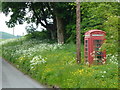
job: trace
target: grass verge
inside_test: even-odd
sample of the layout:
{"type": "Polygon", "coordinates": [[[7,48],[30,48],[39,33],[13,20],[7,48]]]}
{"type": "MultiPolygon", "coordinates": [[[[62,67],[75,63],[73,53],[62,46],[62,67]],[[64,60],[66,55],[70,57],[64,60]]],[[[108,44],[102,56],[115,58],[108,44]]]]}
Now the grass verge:
{"type": "Polygon", "coordinates": [[[72,43],[63,45],[55,43],[51,44],[46,42],[44,42],[37,40],[27,40],[23,38],[21,39],[5,40],[3,44],[3,41],[0,45],[2,46],[1,51],[2,49],[2,57],[8,60],[12,63],[19,69],[30,76],[35,79],[41,83],[46,84],[52,86],[56,86],[62,88],[118,88],[118,64],[116,58],[116,56],[110,55],[107,56],[107,63],[104,65],[94,65],[90,67],[84,65],[84,57],[83,44],[81,48],[82,52],[82,63],[78,65],[76,62],[75,58],[76,56],[76,52],[75,44],[72,43]]]}

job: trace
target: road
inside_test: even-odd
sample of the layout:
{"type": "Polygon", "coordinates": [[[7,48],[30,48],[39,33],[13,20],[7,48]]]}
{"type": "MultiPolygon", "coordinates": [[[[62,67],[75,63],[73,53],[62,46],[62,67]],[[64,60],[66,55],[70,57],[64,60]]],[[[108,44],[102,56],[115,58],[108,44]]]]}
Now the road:
{"type": "Polygon", "coordinates": [[[2,89],[2,61],[0,57],[0,90],[2,89]]]}
{"type": "MultiPolygon", "coordinates": [[[[25,75],[14,67],[7,62],[1,58],[0,59],[0,73],[1,71],[2,72],[2,76],[1,78],[1,73],[0,74],[0,82],[1,80],[2,82],[2,88],[45,88],[45,86],[39,84],[34,80],[29,77],[30,76],[25,75]],[[1,69],[2,67],[2,70],[1,69]]],[[[1,86],[1,82],[0,83],[1,86]]]]}

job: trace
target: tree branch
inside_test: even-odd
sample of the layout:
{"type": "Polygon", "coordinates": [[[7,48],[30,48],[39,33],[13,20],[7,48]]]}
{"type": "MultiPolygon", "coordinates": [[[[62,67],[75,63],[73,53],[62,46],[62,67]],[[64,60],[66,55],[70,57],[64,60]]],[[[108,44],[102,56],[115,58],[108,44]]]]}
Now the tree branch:
{"type": "Polygon", "coordinates": [[[39,17],[36,11],[35,11],[33,3],[31,1],[31,9],[32,9],[34,14],[33,14],[37,19],[37,24],[40,23],[43,27],[47,28],[45,24],[43,23],[42,23],[41,19],[42,21],[41,17],[39,17]]]}

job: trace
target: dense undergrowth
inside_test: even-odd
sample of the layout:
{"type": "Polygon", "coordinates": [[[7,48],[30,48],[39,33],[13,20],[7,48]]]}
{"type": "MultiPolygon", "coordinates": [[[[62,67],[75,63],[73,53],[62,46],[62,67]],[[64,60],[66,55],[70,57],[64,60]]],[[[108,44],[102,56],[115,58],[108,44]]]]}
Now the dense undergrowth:
{"type": "Polygon", "coordinates": [[[46,41],[45,42],[33,39],[31,40],[27,40],[23,38],[22,39],[6,40],[1,42],[2,57],[4,58],[15,65],[18,68],[25,73],[29,75],[41,83],[46,84],[52,86],[57,86],[61,88],[118,88],[118,68],[117,55],[108,54],[107,56],[107,60],[106,64],[102,65],[93,65],[90,67],[84,64],[84,55],[83,44],[81,48],[82,52],[82,63],[78,65],[75,60],[76,55],[76,51],[75,44],[72,43],[68,44],[60,45],[62,44],[53,43],[51,44],[46,41]]]}

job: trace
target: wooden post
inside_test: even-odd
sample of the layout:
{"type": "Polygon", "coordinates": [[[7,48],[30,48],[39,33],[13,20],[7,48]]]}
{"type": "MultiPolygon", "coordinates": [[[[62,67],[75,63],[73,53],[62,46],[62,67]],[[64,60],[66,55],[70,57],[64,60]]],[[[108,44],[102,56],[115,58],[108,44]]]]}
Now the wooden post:
{"type": "Polygon", "coordinates": [[[81,49],[80,46],[81,48],[81,44],[80,31],[80,0],[76,0],[76,51],[77,49],[76,58],[77,64],[81,63],[81,49]]]}

